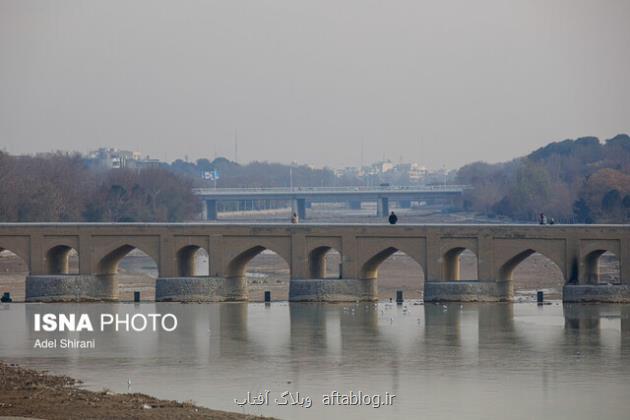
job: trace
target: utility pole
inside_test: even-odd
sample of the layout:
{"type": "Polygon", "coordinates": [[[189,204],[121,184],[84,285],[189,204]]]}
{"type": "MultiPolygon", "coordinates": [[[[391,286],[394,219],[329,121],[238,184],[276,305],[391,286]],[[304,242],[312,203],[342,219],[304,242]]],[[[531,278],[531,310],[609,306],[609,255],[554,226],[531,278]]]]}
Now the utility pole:
{"type": "Polygon", "coordinates": [[[235,163],[238,163],[238,134],[237,129],[235,129],[234,136],[234,155],[235,163]]]}
{"type": "Polygon", "coordinates": [[[363,169],[364,165],[364,139],[362,139],[361,142],[361,153],[360,155],[361,159],[360,163],[361,167],[359,168],[363,169]]]}
{"type": "Polygon", "coordinates": [[[293,168],[294,167],[290,166],[289,171],[290,191],[293,191],[293,168]]]}
{"type": "Polygon", "coordinates": [[[362,173],[365,184],[367,186],[369,185],[369,181],[368,176],[366,172],[364,172],[364,140],[362,137],[361,142],[361,162],[360,173],[362,173]]]}

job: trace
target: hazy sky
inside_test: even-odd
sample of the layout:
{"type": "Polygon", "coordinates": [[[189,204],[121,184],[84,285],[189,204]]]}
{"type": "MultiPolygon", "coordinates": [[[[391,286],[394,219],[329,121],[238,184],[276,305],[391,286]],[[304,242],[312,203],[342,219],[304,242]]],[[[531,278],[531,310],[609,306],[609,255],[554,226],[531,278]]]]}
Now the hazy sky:
{"type": "Polygon", "coordinates": [[[385,158],[423,163],[430,167],[455,167],[474,160],[500,161],[523,154],[550,141],[593,135],[604,139],[630,130],[630,0],[328,0],[86,1],[0,0],[0,147],[12,153],[29,153],[56,149],[86,151],[102,146],[137,150],[161,159],[212,157],[216,154],[234,158],[234,136],[238,132],[238,161],[263,160],[338,166],[360,164],[362,142],[365,162],[385,158]]]}

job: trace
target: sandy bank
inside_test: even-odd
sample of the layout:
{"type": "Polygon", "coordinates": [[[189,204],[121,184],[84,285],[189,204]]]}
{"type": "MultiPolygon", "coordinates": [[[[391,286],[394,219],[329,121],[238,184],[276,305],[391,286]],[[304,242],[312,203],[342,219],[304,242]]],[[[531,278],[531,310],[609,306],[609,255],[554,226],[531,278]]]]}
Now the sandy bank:
{"type": "Polygon", "coordinates": [[[140,393],[126,394],[116,394],[108,391],[94,392],[82,389],[78,386],[81,382],[66,376],[58,376],[13,365],[0,362],[0,418],[8,417],[23,417],[43,419],[138,419],[198,419],[240,420],[247,419],[261,419],[262,417],[212,410],[196,406],[188,402],[161,400],[140,393]]]}

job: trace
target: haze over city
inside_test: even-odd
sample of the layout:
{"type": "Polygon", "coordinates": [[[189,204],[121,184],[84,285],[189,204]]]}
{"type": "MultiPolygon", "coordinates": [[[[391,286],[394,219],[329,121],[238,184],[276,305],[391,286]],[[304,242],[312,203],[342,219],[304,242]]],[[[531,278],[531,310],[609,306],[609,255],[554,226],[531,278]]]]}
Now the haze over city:
{"type": "Polygon", "coordinates": [[[235,159],[234,142],[238,137],[238,162],[262,160],[334,166],[357,165],[383,159],[416,161],[429,167],[457,167],[474,160],[503,161],[524,154],[551,141],[591,135],[605,139],[629,130],[630,101],[629,2],[622,0],[592,1],[397,1],[213,1],[115,1],[99,2],[2,0],[0,8],[0,147],[13,154],[58,150],[88,151],[103,146],[137,150],[163,160],[224,156],[235,159]]]}
{"type": "Polygon", "coordinates": [[[248,420],[257,419],[343,420],[476,419],[629,419],[630,371],[630,0],[0,0],[0,418],[93,419],[115,418],[248,420]]]}

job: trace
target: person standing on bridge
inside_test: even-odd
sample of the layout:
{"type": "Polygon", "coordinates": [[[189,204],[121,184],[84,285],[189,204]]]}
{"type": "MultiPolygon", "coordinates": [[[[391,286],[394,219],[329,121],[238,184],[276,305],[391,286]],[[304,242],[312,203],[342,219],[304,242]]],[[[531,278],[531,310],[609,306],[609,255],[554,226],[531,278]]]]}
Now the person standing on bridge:
{"type": "Polygon", "coordinates": [[[294,212],[291,217],[291,223],[294,224],[298,224],[299,220],[299,219],[296,213],[294,212]]]}
{"type": "Polygon", "coordinates": [[[398,219],[397,215],[393,212],[395,211],[391,211],[391,212],[388,219],[389,223],[389,224],[394,225],[397,223],[398,219]]]}

